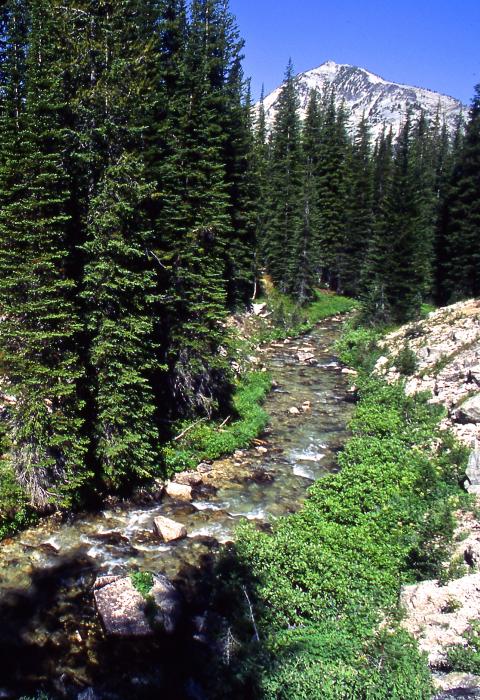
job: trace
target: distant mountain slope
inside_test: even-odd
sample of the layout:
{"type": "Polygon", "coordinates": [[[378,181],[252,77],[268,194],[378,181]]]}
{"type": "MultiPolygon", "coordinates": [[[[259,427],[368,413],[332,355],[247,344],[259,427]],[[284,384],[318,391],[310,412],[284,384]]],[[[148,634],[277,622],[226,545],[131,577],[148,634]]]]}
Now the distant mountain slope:
{"type": "MultiPolygon", "coordinates": [[[[385,124],[392,127],[393,133],[397,136],[409,106],[417,114],[423,109],[431,119],[435,118],[438,109],[452,131],[455,127],[457,118],[462,111],[466,114],[467,108],[457,99],[426,89],[390,82],[362,68],[344,64],[338,64],[332,61],[327,61],[317,68],[300,74],[297,77],[301,106],[301,115],[303,119],[311,89],[317,88],[320,93],[333,87],[339,103],[343,101],[351,116],[351,127],[360,122],[363,112],[367,117],[374,137],[378,136],[385,124]]],[[[265,98],[265,106],[268,125],[273,122],[281,86],[265,98]]]]}

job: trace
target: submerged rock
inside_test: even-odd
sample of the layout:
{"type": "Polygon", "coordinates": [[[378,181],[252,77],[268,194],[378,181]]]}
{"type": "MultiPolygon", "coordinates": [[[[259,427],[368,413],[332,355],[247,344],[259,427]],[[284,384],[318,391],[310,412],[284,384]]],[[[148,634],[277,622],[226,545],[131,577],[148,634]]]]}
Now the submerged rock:
{"type": "Polygon", "coordinates": [[[145,601],[141,594],[136,590],[130,578],[123,576],[105,576],[97,579],[94,585],[94,598],[97,611],[99,615],[105,632],[108,636],[123,637],[144,637],[153,634],[145,612],[145,601]]]}
{"type": "Polygon", "coordinates": [[[169,542],[185,538],[187,535],[187,530],[185,526],[169,518],[163,516],[159,516],[154,519],[154,527],[155,531],[165,542],[169,542]]]}

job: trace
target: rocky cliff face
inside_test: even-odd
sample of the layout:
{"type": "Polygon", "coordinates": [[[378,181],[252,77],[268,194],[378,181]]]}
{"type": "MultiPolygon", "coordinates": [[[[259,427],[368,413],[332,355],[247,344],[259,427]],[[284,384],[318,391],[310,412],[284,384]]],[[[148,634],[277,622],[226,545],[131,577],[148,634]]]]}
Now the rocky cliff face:
{"type": "MultiPolygon", "coordinates": [[[[427,89],[390,82],[362,68],[345,64],[338,64],[332,61],[327,61],[317,68],[297,75],[297,82],[300,99],[300,115],[304,118],[310,92],[315,87],[321,94],[330,89],[334,89],[337,105],[344,103],[351,116],[349,126],[353,129],[365,113],[374,138],[380,134],[384,126],[392,128],[394,135],[398,135],[408,109],[418,115],[422,110],[433,120],[439,113],[440,119],[444,119],[451,131],[455,128],[459,115],[466,109],[459,100],[427,89]]],[[[281,88],[280,86],[265,98],[265,104],[267,123],[271,125],[274,119],[281,88]]]]}

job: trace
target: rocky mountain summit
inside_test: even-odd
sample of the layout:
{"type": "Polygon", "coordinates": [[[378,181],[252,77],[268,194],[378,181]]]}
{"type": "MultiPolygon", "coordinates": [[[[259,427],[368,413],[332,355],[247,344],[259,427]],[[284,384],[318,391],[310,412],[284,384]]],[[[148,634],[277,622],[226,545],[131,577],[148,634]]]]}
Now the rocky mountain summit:
{"type": "MultiPolygon", "coordinates": [[[[365,115],[370,125],[373,139],[380,134],[384,126],[392,128],[394,135],[398,135],[408,109],[417,115],[423,110],[432,121],[439,115],[440,119],[445,121],[452,132],[455,128],[459,115],[467,109],[459,100],[430,90],[388,81],[363,68],[345,64],[339,64],[329,60],[318,67],[300,74],[296,77],[300,102],[300,116],[304,118],[311,89],[317,89],[320,94],[333,88],[338,106],[343,103],[351,116],[349,127],[354,128],[365,115]]],[[[272,124],[276,113],[281,86],[267,96],[264,101],[267,123],[272,124]]]]}

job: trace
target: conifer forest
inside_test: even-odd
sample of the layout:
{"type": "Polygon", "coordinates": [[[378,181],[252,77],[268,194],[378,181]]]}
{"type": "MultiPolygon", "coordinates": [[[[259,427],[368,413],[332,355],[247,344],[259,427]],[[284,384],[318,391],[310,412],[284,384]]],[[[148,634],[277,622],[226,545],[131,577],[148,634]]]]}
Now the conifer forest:
{"type": "MultiPolygon", "coordinates": [[[[369,342],[379,330],[419,320],[425,310],[480,296],[480,86],[476,86],[471,106],[452,133],[439,110],[435,119],[409,111],[398,136],[386,127],[374,141],[366,117],[352,130],[347,112],[330,92],[311,91],[305,120],[301,121],[294,67],[288,64],[273,124],[268,121],[262,100],[255,105],[242,67],[244,43],[226,0],[7,0],[0,7],[0,364],[3,404],[0,425],[0,533],[6,537],[47,515],[99,508],[109,494],[127,498],[137,486],[168,478],[188,462],[172,463],[169,449],[192,427],[244,418],[256,399],[239,402],[230,319],[249,312],[267,283],[300,315],[324,292],[334,298],[349,297],[361,318],[361,330],[351,331],[369,342]]],[[[390,496],[356,516],[334,515],[339,481],[314,486],[307,507],[270,537],[247,528],[240,534],[235,564],[227,557],[216,577],[228,581],[229,591],[217,593],[232,609],[245,600],[258,637],[274,636],[267,650],[253,650],[245,620],[232,622],[233,638],[246,641],[233,670],[217,670],[236,680],[191,697],[339,700],[423,700],[431,696],[421,659],[404,632],[375,638],[375,612],[393,605],[396,577],[403,569],[436,576],[433,564],[423,562],[417,550],[439,540],[432,521],[448,521],[447,504],[454,477],[440,481],[443,452],[430,467],[423,452],[410,457],[435,423],[423,405],[365,378],[358,380],[366,411],[380,403],[391,418],[389,449],[382,447],[382,429],[358,427],[366,416],[357,414],[356,435],[341,456],[342,493],[353,514],[358,504],[347,478],[364,432],[371,437],[362,447],[362,465],[380,459],[390,496]],[[345,579],[368,580],[364,571],[352,570],[349,552],[371,561],[372,578],[346,604],[335,585],[319,584],[312,570],[330,571],[327,547],[335,551],[345,579]],[[322,523],[312,537],[323,543],[321,565],[299,554],[305,577],[290,592],[289,541],[306,548],[294,519],[310,532],[321,512],[322,523]],[[380,532],[386,550],[353,547],[353,527],[370,544],[380,532]],[[394,540],[387,511],[410,532],[408,544],[394,540]],[[409,502],[392,474],[402,468],[416,499],[409,502]],[[255,580],[249,596],[239,581],[249,567],[255,580]],[[427,472],[435,485],[426,497],[417,485],[427,472]],[[332,544],[337,527],[342,527],[342,552],[332,544]],[[404,417],[414,423],[408,436],[399,426],[404,417]],[[375,586],[386,594],[371,603],[375,586]]],[[[352,358],[354,343],[342,342],[343,361],[361,371],[352,358]]]]}

